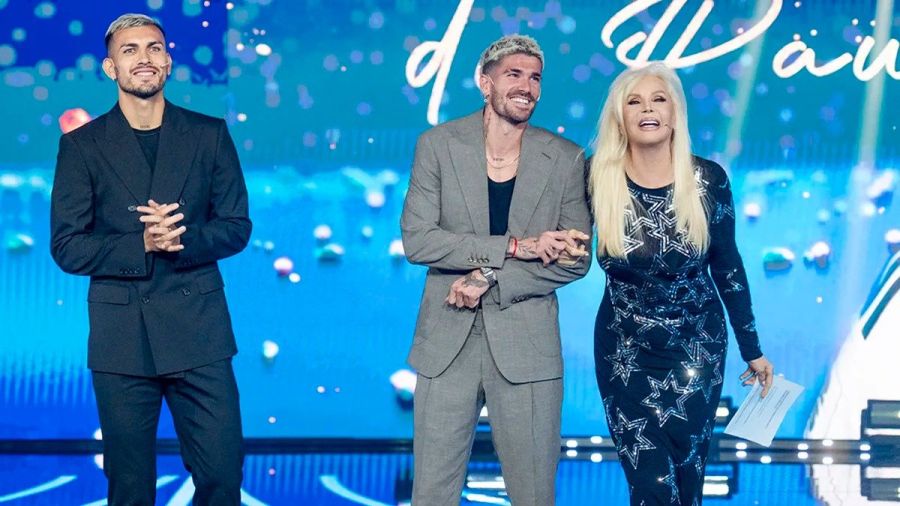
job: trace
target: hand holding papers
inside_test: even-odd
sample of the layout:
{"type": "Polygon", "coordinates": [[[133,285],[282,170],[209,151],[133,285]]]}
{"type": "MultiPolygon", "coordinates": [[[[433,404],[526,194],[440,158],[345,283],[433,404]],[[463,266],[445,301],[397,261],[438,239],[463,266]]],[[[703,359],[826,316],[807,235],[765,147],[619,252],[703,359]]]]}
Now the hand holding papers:
{"type": "Polygon", "coordinates": [[[773,382],[766,397],[762,399],[761,394],[762,387],[759,382],[755,383],[750,392],[724,431],[727,434],[751,441],[766,447],[770,446],[777,430],[781,424],[789,408],[805,388],[781,377],[777,377],[773,382]]]}

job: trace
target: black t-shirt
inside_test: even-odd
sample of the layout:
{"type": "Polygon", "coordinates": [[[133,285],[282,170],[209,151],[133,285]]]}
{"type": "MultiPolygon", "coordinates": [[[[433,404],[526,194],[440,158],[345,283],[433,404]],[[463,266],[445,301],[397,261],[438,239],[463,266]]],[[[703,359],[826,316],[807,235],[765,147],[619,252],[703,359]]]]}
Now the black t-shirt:
{"type": "Polygon", "coordinates": [[[496,182],[488,178],[489,213],[490,231],[490,235],[506,235],[508,228],[508,223],[509,213],[516,177],[504,182],[496,182]]]}
{"type": "Polygon", "coordinates": [[[134,132],[142,151],[152,172],[155,167],[161,126],[150,130],[143,130],[133,129],[134,132]]]}

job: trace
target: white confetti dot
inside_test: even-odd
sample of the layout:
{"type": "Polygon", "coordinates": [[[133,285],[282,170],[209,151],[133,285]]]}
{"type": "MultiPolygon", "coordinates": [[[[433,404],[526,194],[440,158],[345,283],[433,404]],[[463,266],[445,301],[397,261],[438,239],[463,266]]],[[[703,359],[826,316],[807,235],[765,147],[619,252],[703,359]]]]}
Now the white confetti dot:
{"type": "Polygon", "coordinates": [[[284,256],[278,258],[273,262],[273,266],[277,273],[281,276],[286,276],[292,272],[294,265],[293,261],[289,258],[284,256]]]}
{"type": "Polygon", "coordinates": [[[269,340],[265,340],[263,343],[263,348],[262,353],[265,358],[271,360],[275,358],[278,354],[280,350],[279,345],[273,341],[269,340]]]}
{"type": "Polygon", "coordinates": [[[327,240],[331,238],[333,234],[331,227],[324,224],[316,226],[313,232],[314,237],[319,240],[327,240]]]}

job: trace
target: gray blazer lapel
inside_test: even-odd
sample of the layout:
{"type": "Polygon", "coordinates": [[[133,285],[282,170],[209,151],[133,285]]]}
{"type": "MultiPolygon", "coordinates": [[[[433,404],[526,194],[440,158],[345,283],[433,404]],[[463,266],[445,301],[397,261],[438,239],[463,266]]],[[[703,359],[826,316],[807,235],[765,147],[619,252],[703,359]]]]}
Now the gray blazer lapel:
{"type": "Polygon", "coordinates": [[[452,139],[448,142],[451,160],[461,188],[476,235],[489,235],[489,209],[487,183],[487,173],[483,131],[482,110],[468,116],[458,130],[461,135],[457,138],[452,139]]]}
{"type": "Polygon", "coordinates": [[[105,132],[105,139],[96,138],[99,150],[108,164],[121,181],[134,200],[141,204],[146,204],[150,188],[151,170],[139,145],[136,137],[117,103],[105,116],[106,125],[105,132]]]}
{"type": "Polygon", "coordinates": [[[199,144],[198,139],[190,137],[190,128],[181,111],[178,107],[166,101],[160,135],[158,152],[150,192],[151,197],[159,203],[171,203],[179,201],[182,189],[192,165],[199,144]]]}
{"type": "Polygon", "coordinates": [[[549,181],[556,163],[556,151],[549,148],[547,144],[548,136],[542,131],[530,126],[525,131],[522,143],[520,158],[510,209],[508,229],[511,235],[518,237],[524,237],[530,220],[549,181]]]}

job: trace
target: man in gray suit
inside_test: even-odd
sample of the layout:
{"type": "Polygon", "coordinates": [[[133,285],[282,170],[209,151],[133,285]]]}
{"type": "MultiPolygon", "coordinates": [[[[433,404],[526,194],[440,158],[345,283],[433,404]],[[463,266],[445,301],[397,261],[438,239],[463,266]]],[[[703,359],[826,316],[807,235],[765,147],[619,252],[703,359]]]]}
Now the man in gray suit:
{"type": "Polygon", "coordinates": [[[419,371],[414,404],[414,506],[458,505],[480,410],[488,405],[494,445],[499,456],[507,491],[514,506],[553,505],[560,444],[562,369],[556,289],[585,275],[589,269],[590,219],[585,196],[583,149],[555,135],[527,124],[540,96],[543,54],[534,39],[514,34],[494,42],[481,56],[480,88],[485,98],[484,108],[466,117],[432,128],[419,137],[401,222],[403,243],[409,261],[429,267],[408,363],[419,371]]]}

